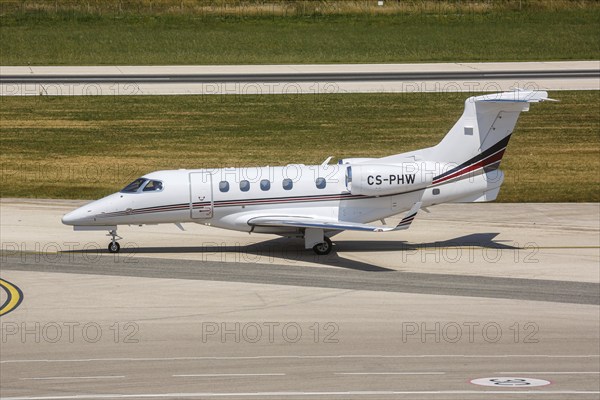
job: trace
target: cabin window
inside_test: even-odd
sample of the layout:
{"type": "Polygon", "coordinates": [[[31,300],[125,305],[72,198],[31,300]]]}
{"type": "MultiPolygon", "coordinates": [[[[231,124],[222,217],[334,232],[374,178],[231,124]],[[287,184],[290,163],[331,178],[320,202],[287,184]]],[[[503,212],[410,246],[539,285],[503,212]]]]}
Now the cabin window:
{"type": "Polygon", "coordinates": [[[315,183],[317,188],[320,189],[324,189],[326,186],[326,182],[325,178],[320,177],[316,179],[315,183]]]}
{"type": "Polygon", "coordinates": [[[284,179],[282,183],[282,185],[284,190],[291,190],[293,187],[293,181],[290,179],[284,179]]]}
{"type": "Polygon", "coordinates": [[[269,180],[261,180],[260,182],[260,186],[261,190],[266,191],[270,190],[270,188],[271,184],[269,180]]]}
{"type": "Polygon", "coordinates": [[[438,188],[436,188],[432,190],[432,194],[435,195],[439,195],[440,193],[440,189],[438,188]]]}
{"type": "Polygon", "coordinates": [[[247,180],[242,180],[239,185],[242,192],[246,192],[249,191],[250,187],[250,182],[247,180]]]}
{"type": "Polygon", "coordinates": [[[229,190],[229,182],[227,181],[223,181],[219,182],[219,190],[222,192],[228,192],[229,190]]]}
{"type": "Polygon", "coordinates": [[[140,188],[146,181],[147,180],[143,178],[139,178],[129,184],[124,188],[120,191],[123,193],[137,193],[140,188]]]}
{"type": "Polygon", "coordinates": [[[162,182],[161,181],[151,180],[150,179],[143,189],[144,192],[157,191],[161,191],[163,188],[162,182]]]}
{"type": "Polygon", "coordinates": [[[346,170],[345,183],[347,189],[349,190],[351,189],[352,179],[352,167],[350,166],[348,166],[346,170]]]}

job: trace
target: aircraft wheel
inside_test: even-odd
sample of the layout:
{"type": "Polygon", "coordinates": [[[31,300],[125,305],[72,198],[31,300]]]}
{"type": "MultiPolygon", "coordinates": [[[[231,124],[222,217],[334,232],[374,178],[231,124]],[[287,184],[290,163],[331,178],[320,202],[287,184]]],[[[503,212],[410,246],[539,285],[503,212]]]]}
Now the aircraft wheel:
{"type": "Polygon", "coordinates": [[[324,237],[324,242],[318,244],[313,247],[313,251],[318,255],[326,255],[330,253],[333,247],[332,242],[328,237],[324,237]]]}
{"type": "Polygon", "coordinates": [[[110,242],[108,246],[108,251],[111,253],[118,253],[120,249],[120,246],[118,242],[110,242]]]}

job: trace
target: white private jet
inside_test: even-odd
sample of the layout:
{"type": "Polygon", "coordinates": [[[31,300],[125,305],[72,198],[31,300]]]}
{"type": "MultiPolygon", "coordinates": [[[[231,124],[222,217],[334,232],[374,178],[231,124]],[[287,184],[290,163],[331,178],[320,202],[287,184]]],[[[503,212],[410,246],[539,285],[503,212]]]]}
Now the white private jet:
{"type": "Polygon", "coordinates": [[[515,91],[472,97],[466,100],[463,114],[439,144],[433,147],[380,158],[353,158],[340,160],[338,164],[329,165],[330,157],[320,165],[293,164],[280,167],[236,168],[156,171],[137,179],[118,192],[83,206],[65,215],[61,222],[74,226],[74,230],[107,230],[112,238],[107,250],[114,253],[120,250],[116,226],[174,223],[182,230],[181,223],[197,223],[233,230],[303,238],[307,249],[312,248],[319,255],[328,254],[332,248],[330,237],[344,230],[382,232],[408,229],[420,209],[442,203],[482,202],[495,200],[504,178],[499,165],[521,111],[528,111],[529,103],[549,100],[546,91],[515,91]],[[408,210],[397,226],[369,225],[372,221],[380,221],[408,210]]]}

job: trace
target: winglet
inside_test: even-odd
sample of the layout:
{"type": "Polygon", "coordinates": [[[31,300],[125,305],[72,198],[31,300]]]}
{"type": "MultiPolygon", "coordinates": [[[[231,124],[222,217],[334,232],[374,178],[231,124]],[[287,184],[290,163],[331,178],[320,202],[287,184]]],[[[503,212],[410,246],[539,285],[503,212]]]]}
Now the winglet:
{"type": "Polygon", "coordinates": [[[413,205],[413,206],[407,213],[405,216],[396,227],[394,230],[403,230],[408,229],[415,218],[422,205],[422,202],[418,202],[413,205]]]}

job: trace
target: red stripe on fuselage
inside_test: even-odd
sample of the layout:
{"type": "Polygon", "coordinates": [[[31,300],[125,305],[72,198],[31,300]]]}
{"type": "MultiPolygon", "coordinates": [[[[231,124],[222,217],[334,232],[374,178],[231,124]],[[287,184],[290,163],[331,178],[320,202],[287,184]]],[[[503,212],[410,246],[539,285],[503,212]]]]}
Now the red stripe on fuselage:
{"type": "Polygon", "coordinates": [[[436,185],[463,175],[468,173],[495,163],[501,160],[506,148],[504,148],[499,151],[482,160],[463,169],[436,181],[432,182],[433,185],[436,185]]]}

